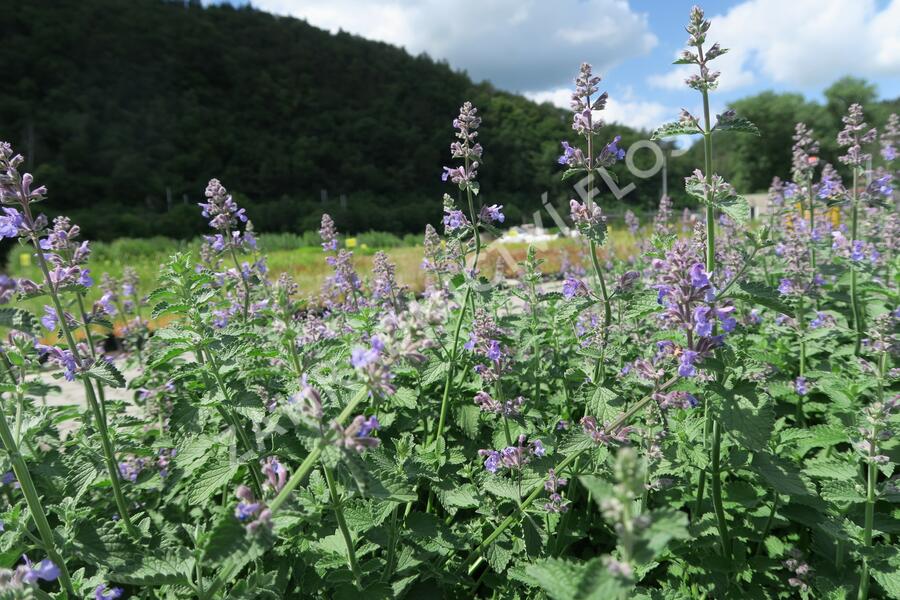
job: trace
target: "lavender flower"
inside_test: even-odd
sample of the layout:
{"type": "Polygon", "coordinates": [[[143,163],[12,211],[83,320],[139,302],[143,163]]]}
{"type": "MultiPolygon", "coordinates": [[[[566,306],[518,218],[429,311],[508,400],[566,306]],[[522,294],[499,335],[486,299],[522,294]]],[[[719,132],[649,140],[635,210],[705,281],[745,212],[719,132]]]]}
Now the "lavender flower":
{"type": "Polygon", "coordinates": [[[101,584],[96,587],[94,591],[94,596],[95,600],[115,600],[121,597],[124,592],[123,588],[114,587],[110,588],[105,584],[101,584]]]}
{"type": "Polygon", "coordinates": [[[531,461],[532,456],[543,457],[545,450],[540,440],[535,440],[530,443],[526,443],[527,437],[520,434],[516,446],[509,446],[501,450],[495,450],[485,449],[479,450],[478,454],[485,458],[484,467],[490,473],[495,474],[501,467],[511,470],[520,470],[531,461]]]}
{"type": "Polygon", "coordinates": [[[819,151],[819,143],[812,138],[813,131],[807,127],[805,123],[800,122],[796,124],[793,138],[794,144],[792,150],[792,160],[793,176],[796,181],[801,182],[811,182],[814,171],[819,161],[818,155],[819,151]]]}
{"type": "Polygon", "coordinates": [[[512,417],[518,415],[525,401],[523,397],[519,396],[513,399],[502,402],[495,400],[491,395],[484,391],[479,391],[474,398],[475,404],[479,406],[482,411],[495,414],[500,414],[507,417],[512,417]]]}
{"type": "Polygon", "coordinates": [[[337,232],[333,219],[326,213],[322,215],[319,233],[322,240],[321,244],[324,251],[329,252],[329,251],[333,252],[337,250],[338,246],[337,232]]]}
{"type": "Polygon", "coordinates": [[[554,513],[564,513],[568,511],[570,502],[563,499],[560,490],[567,485],[567,479],[558,477],[554,469],[551,468],[548,472],[548,477],[544,484],[544,488],[549,494],[549,501],[544,504],[544,508],[547,512],[554,513]]]}
{"type": "Polygon", "coordinates": [[[371,436],[372,433],[380,429],[380,424],[375,416],[372,416],[367,419],[364,415],[358,415],[353,420],[345,429],[335,422],[332,426],[337,432],[338,436],[335,442],[336,446],[359,453],[363,453],[366,449],[377,448],[380,444],[380,439],[371,436]]]}
{"type": "Polygon", "coordinates": [[[456,135],[457,141],[453,142],[450,148],[452,158],[464,159],[465,165],[457,167],[445,167],[442,176],[443,181],[450,181],[458,186],[462,190],[469,190],[473,193],[478,193],[477,171],[483,151],[482,147],[476,141],[481,120],[477,115],[478,111],[468,100],[461,106],[459,115],[453,122],[453,127],[457,130],[456,135]]]}
{"type": "Polygon", "coordinates": [[[877,131],[873,128],[867,130],[868,125],[864,122],[863,107],[855,102],[849,107],[847,115],[843,117],[844,128],[838,133],[837,140],[839,146],[847,149],[847,153],[838,158],[842,163],[862,169],[871,158],[871,154],[863,152],[862,146],[874,142],[877,131]]]}
{"type": "Polygon", "coordinates": [[[601,244],[605,239],[607,231],[607,221],[599,206],[594,203],[587,202],[581,203],[574,199],[570,199],[570,215],[578,231],[589,239],[601,244]]]}
{"type": "Polygon", "coordinates": [[[502,212],[503,206],[495,204],[488,206],[483,206],[479,215],[479,219],[483,222],[487,223],[496,222],[503,223],[505,220],[505,216],[502,212]]]}
{"type": "Polygon", "coordinates": [[[807,395],[808,391],[806,378],[802,376],[798,376],[795,380],[794,385],[795,391],[799,396],[803,396],[807,395]]]}
{"type": "Polygon", "coordinates": [[[49,559],[45,559],[34,565],[27,556],[23,554],[23,558],[25,569],[21,578],[24,583],[30,585],[37,583],[38,580],[53,581],[59,577],[60,573],[60,569],[49,559]]]}
{"type": "Polygon", "coordinates": [[[590,437],[596,445],[611,445],[615,443],[626,444],[629,440],[629,436],[632,431],[632,427],[622,427],[615,431],[609,431],[609,422],[600,427],[594,416],[586,416],[581,419],[581,423],[584,433],[590,437]]]}
{"type": "Polygon", "coordinates": [[[276,493],[280,492],[287,481],[287,469],[280,463],[276,457],[271,456],[262,461],[260,461],[263,475],[267,478],[264,484],[266,488],[276,493]]]}

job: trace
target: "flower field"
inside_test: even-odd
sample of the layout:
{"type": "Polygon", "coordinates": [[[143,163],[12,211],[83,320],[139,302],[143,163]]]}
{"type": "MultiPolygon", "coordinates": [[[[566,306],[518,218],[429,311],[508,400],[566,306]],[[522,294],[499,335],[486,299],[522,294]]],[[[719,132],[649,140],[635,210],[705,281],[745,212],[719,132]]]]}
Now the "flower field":
{"type": "Polygon", "coordinates": [[[324,214],[315,248],[265,250],[246,214],[220,180],[210,180],[198,209],[211,227],[201,246],[130,261],[104,245],[99,257],[71,220],[40,215],[40,202],[53,193],[24,171],[25,158],[0,143],[0,237],[19,240],[16,271],[0,280],[0,393],[0,497],[0,595],[5,598],[242,598],[473,598],[570,600],[621,598],[900,598],[899,446],[894,436],[900,405],[900,215],[894,190],[900,122],[895,114],[881,132],[866,126],[864,106],[851,105],[839,137],[841,164],[822,164],[815,130],[796,124],[791,181],[772,181],[769,212],[753,221],[746,200],[712,168],[719,136],[760,135],[757,126],[733,111],[709,114],[719,74],[710,63],[727,51],[707,38],[711,24],[695,6],[688,21],[688,47],[677,61],[696,69],[688,81],[704,111],[661,126],[653,136],[697,135],[706,159],[683,184],[699,205],[699,214],[674,215],[669,197],[643,225],[632,212],[610,232],[601,176],[627,152],[600,119],[608,98],[590,64],[580,65],[572,96],[572,138],[561,143],[560,176],[574,185],[564,225],[578,234],[530,247],[493,245],[507,217],[478,185],[485,149],[477,136],[492,125],[467,101],[449,126],[443,221],[427,227],[421,246],[371,251],[343,236],[324,214]],[[46,403],[60,379],[79,385],[83,398],[72,404],[46,403]]]}

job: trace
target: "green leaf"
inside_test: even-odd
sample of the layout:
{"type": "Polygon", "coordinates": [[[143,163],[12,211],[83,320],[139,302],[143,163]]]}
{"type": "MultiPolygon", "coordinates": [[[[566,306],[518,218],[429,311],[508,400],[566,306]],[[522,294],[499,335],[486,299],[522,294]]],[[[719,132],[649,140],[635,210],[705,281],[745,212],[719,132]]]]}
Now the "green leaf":
{"type": "Polygon", "coordinates": [[[865,493],[862,486],[849,481],[826,481],[822,486],[822,497],[828,501],[838,504],[844,504],[861,503],[866,501],[865,493]]]}
{"type": "Polygon", "coordinates": [[[720,416],[725,430],[740,443],[749,450],[756,451],[765,449],[774,427],[775,415],[770,403],[764,399],[754,401],[755,390],[750,386],[738,386],[734,389],[728,389],[719,384],[713,384],[709,387],[713,393],[721,399],[720,410],[720,416]]]}
{"type": "Polygon", "coordinates": [[[702,130],[696,125],[692,123],[685,123],[678,121],[666,123],[654,130],[651,136],[651,140],[655,140],[680,135],[690,135],[702,133],[702,130]]]}
{"type": "Polygon", "coordinates": [[[738,116],[732,113],[727,112],[717,116],[717,121],[713,129],[715,131],[730,131],[742,133],[747,133],[759,136],[760,134],[758,127],[746,118],[738,116]]]}
{"type": "Polygon", "coordinates": [[[563,173],[562,177],[562,181],[565,181],[571,178],[578,176],[582,174],[587,174],[587,170],[583,168],[569,168],[563,173]]]}
{"type": "Polygon", "coordinates": [[[193,486],[187,491],[188,502],[193,505],[202,505],[217,492],[222,491],[223,487],[228,484],[237,472],[238,468],[237,464],[230,461],[226,462],[219,461],[202,471],[197,477],[193,486]]]}
{"type": "Polygon", "coordinates": [[[32,313],[21,308],[11,307],[0,307],[0,326],[21,331],[32,334],[39,333],[39,325],[37,320],[32,313]]]}
{"type": "Polygon", "coordinates": [[[98,357],[94,363],[85,374],[113,388],[120,388],[125,387],[126,383],[124,376],[112,363],[108,362],[102,357],[98,357]]]}
{"type": "Polygon", "coordinates": [[[782,314],[793,314],[793,309],[788,305],[782,301],[780,296],[776,289],[761,283],[753,282],[740,282],[733,285],[728,295],[730,297],[738,298],[761,305],[782,314]]]}
{"type": "Polygon", "coordinates": [[[184,585],[190,581],[189,576],[194,566],[194,559],[186,549],[181,549],[176,553],[159,556],[159,552],[149,553],[139,558],[135,558],[127,561],[125,566],[109,573],[108,577],[111,582],[150,587],[156,587],[164,585],[184,585]]]}
{"type": "Polygon", "coordinates": [[[806,481],[801,474],[799,468],[793,463],[787,460],[765,452],[755,452],[752,462],[754,468],[766,482],[770,484],[775,490],[781,493],[796,496],[814,496],[806,481]]]}

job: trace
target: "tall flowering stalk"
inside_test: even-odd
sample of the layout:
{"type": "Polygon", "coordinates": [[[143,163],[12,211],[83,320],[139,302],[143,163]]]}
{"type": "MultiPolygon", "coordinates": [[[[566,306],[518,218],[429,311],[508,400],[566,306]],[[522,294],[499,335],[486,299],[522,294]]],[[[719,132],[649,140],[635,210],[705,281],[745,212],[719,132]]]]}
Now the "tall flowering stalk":
{"type": "MultiPolygon", "coordinates": [[[[876,136],[876,129],[869,129],[864,120],[862,105],[852,104],[848,110],[848,114],[843,117],[844,127],[837,136],[838,145],[846,149],[846,154],[839,157],[840,161],[849,166],[852,172],[852,186],[850,191],[851,219],[850,245],[857,245],[863,243],[859,238],[859,207],[861,199],[859,188],[860,178],[865,175],[867,166],[872,157],[863,150],[863,145],[872,143],[876,136]]],[[[850,265],[851,282],[850,287],[852,321],[855,332],[855,353],[859,355],[864,328],[863,316],[858,287],[858,268],[852,259],[850,265]]]]}
{"type": "MultiPolygon", "coordinates": [[[[468,272],[473,278],[477,276],[477,269],[481,248],[481,239],[479,229],[482,223],[489,223],[493,221],[503,222],[502,206],[493,205],[486,207],[476,214],[474,198],[480,190],[476,176],[483,149],[477,141],[477,130],[481,123],[478,111],[470,102],[465,102],[460,109],[459,115],[453,122],[457,140],[450,145],[452,159],[462,159],[464,165],[456,167],[444,167],[443,180],[456,184],[461,191],[465,192],[469,210],[468,218],[456,208],[449,196],[444,196],[444,221],[445,231],[456,239],[461,239],[471,230],[474,241],[474,260],[468,272]]],[[[469,303],[472,298],[472,285],[468,284],[457,316],[444,384],[438,423],[432,437],[432,441],[442,438],[444,430],[452,385],[458,356],[460,336],[463,322],[469,303]]]]}
{"type": "Polygon", "coordinates": [[[8,216],[14,216],[18,226],[18,237],[28,239],[34,248],[44,280],[45,290],[51,299],[58,323],[67,345],[66,350],[52,345],[45,349],[51,359],[65,368],[67,378],[74,380],[77,374],[82,379],[86,400],[96,421],[107,469],[120,518],[131,535],[138,537],[139,533],[133,525],[121,487],[115,453],[105,416],[105,411],[100,405],[92,383],[86,374],[91,366],[76,342],[72,329],[72,325],[64,310],[60,295],[61,290],[79,283],[83,286],[84,271],[70,265],[55,264],[51,273],[44,237],[46,233],[47,220],[43,215],[33,216],[32,205],[44,199],[47,189],[42,186],[33,189],[33,176],[29,173],[19,174],[18,167],[25,160],[21,155],[15,154],[8,143],[2,142],[0,146],[0,198],[4,204],[17,205],[21,212],[13,208],[4,208],[8,216]]]}
{"type": "MultiPolygon", "coordinates": [[[[696,170],[686,181],[686,191],[705,204],[705,271],[713,282],[718,280],[716,268],[716,208],[739,223],[749,219],[749,205],[722,177],[712,172],[712,141],[714,132],[732,131],[759,135],[758,129],[749,121],[728,110],[718,116],[715,125],[711,122],[709,92],[717,88],[720,72],[710,69],[709,63],[728,51],[716,43],[705,47],[710,24],[700,6],[693,6],[687,27],[689,49],[684,50],[675,63],[696,66],[698,71],[686,79],[687,86],[701,93],[703,107],[702,121],[683,109],[679,121],[664,125],[654,132],[653,139],[674,135],[699,134],[703,137],[704,171],[696,170]]],[[[712,428],[711,465],[712,499],[724,555],[731,556],[730,542],[722,499],[720,457],[722,424],[707,411],[707,429],[712,428]]],[[[706,475],[705,470],[700,473],[698,485],[697,510],[701,509],[706,475]]]]}
{"type": "Polygon", "coordinates": [[[583,203],[574,200],[570,200],[570,213],[576,227],[589,240],[591,261],[599,284],[604,311],[604,337],[611,323],[612,314],[610,298],[597,254],[597,247],[605,242],[607,229],[606,219],[594,201],[594,179],[596,171],[609,167],[625,157],[625,150],[618,147],[621,137],[617,136],[610,142],[598,150],[595,139],[604,124],[602,120],[595,118],[593,113],[604,109],[609,98],[606,92],[598,94],[601,77],[594,75],[590,64],[583,63],[575,80],[575,87],[570,103],[573,113],[572,129],[586,142],[586,151],[572,146],[566,141],[562,142],[563,153],[557,162],[568,167],[562,179],[584,173],[587,178],[587,192],[583,203]]]}

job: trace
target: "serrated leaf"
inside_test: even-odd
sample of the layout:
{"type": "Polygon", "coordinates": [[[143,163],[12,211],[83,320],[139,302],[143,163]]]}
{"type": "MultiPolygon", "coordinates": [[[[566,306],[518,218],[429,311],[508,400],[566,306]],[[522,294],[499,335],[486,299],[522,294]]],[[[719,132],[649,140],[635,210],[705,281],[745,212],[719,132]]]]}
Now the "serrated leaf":
{"type": "Polygon", "coordinates": [[[32,334],[39,333],[39,326],[38,321],[32,313],[24,309],[15,307],[0,307],[0,326],[21,331],[32,334]]]}
{"type": "Polygon", "coordinates": [[[238,468],[237,464],[230,461],[226,462],[220,461],[203,470],[192,482],[193,484],[188,491],[187,496],[189,503],[196,505],[201,505],[218,492],[221,492],[226,484],[228,484],[237,472],[238,468]]]}
{"type": "Polygon", "coordinates": [[[102,357],[98,357],[94,364],[90,367],[85,374],[113,388],[120,388],[125,387],[126,383],[125,379],[121,372],[112,363],[108,362],[102,357]]]}
{"type": "Polygon", "coordinates": [[[717,121],[713,129],[715,131],[730,131],[742,133],[747,133],[759,136],[760,134],[758,127],[746,118],[732,114],[725,113],[717,116],[717,121]]]}
{"type": "Polygon", "coordinates": [[[861,503],[866,501],[866,497],[861,485],[858,485],[848,481],[825,481],[822,486],[822,497],[828,501],[840,504],[844,504],[861,503]]]}
{"type": "Polygon", "coordinates": [[[667,137],[671,137],[679,135],[690,135],[702,133],[702,130],[696,125],[692,123],[685,123],[678,121],[666,123],[654,130],[651,136],[651,140],[657,140],[667,137]]]}
{"type": "Polygon", "coordinates": [[[128,560],[125,567],[114,570],[108,574],[108,578],[111,582],[150,587],[156,587],[164,585],[183,585],[189,581],[188,575],[193,568],[194,560],[186,550],[182,549],[179,553],[160,556],[156,553],[149,553],[139,558],[128,560]]]}

